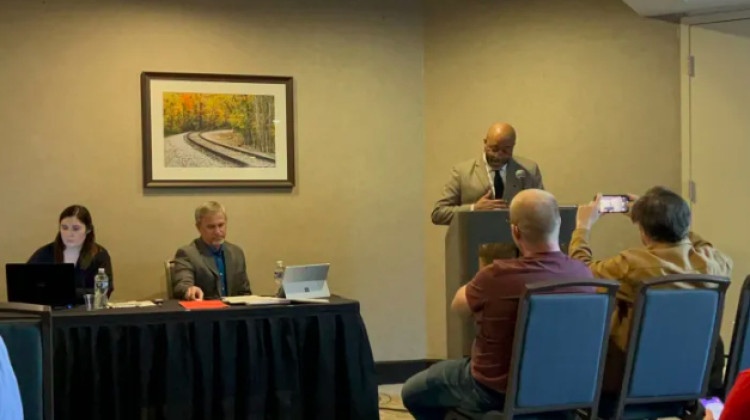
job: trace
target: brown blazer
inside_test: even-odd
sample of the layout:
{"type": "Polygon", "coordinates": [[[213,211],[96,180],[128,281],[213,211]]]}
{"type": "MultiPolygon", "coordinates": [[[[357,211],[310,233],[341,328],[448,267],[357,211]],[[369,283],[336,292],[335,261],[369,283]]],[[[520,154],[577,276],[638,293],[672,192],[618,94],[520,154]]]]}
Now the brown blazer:
{"type": "MultiPolygon", "coordinates": [[[[432,222],[437,225],[449,225],[456,211],[470,211],[471,206],[491,189],[491,183],[488,177],[487,166],[482,156],[478,158],[466,161],[454,166],[452,170],[451,178],[445,186],[441,197],[436,203],[431,215],[432,222]]],[[[517,193],[525,189],[537,188],[543,189],[542,175],[537,164],[530,160],[515,155],[508,163],[503,199],[510,202],[517,193]],[[520,170],[526,174],[522,179],[515,175],[520,170]]]]}
{"type": "Polygon", "coordinates": [[[588,241],[589,237],[589,229],[576,229],[573,233],[569,251],[570,256],[585,263],[596,278],[612,279],[621,282],[617,297],[618,306],[612,318],[611,338],[620,350],[626,351],[633,313],[633,306],[638,288],[642,281],[652,278],[673,274],[705,274],[730,277],[733,264],[730,258],[714,248],[710,243],[701,239],[698,235],[691,233],[687,239],[675,244],[663,244],[645,247],[627,249],[616,256],[605,260],[594,260],[588,241]]]}

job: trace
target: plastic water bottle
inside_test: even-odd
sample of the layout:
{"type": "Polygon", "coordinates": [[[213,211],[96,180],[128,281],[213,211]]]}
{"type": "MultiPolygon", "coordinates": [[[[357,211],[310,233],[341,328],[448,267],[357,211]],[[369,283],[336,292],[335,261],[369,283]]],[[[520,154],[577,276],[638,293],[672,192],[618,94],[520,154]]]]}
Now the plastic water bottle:
{"type": "Polygon", "coordinates": [[[108,304],[108,298],[107,294],[109,287],[109,279],[106,273],[104,268],[99,268],[96,277],[95,275],[94,289],[95,293],[94,300],[94,309],[103,309],[107,308],[108,304]]]}
{"type": "Polygon", "coordinates": [[[285,269],[283,261],[276,261],[276,266],[274,270],[274,281],[277,286],[277,291],[276,296],[282,296],[282,281],[285,269]]]}

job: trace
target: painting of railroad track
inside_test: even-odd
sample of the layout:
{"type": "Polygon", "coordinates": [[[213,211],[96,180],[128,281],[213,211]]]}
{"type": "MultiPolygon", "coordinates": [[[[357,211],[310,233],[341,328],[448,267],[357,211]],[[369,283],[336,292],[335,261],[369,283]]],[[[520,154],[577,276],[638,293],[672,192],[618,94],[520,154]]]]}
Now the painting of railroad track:
{"type": "Polygon", "coordinates": [[[294,185],[294,140],[292,77],[143,72],[141,76],[141,90],[143,129],[144,187],[290,187],[294,185]]]}
{"type": "Polygon", "coordinates": [[[274,97],[266,95],[238,95],[165,92],[163,96],[164,126],[164,158],[166,167],[274,167],[275,161],[274,97]]]}

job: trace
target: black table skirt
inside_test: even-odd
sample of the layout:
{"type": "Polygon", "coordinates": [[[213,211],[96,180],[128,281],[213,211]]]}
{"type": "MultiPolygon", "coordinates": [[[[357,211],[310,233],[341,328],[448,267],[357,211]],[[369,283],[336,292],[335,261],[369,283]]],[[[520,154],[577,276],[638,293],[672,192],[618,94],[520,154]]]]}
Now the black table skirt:
{"type": "Polygon", "coordinates": [[[174,301],[157,308],[124,309],[89,312],[78,310],[56,312],[53,316],[54,380],[55,419],[378,419],[377,389],[371,348],[357,302],[338,298],[331,304],[241,308],[201,311],[185,311],[174,301]]]}

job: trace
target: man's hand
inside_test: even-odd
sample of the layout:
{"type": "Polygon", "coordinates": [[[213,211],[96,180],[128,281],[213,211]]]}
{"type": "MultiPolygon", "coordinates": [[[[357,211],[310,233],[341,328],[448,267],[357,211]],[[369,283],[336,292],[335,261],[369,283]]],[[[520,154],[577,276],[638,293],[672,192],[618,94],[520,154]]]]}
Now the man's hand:
{"type": "Polygon", "coordinates": [[[508,208],[507,202],[501,199],[491,199],[490,196],[493,190],[489,189],[486,194],[479,199],[474,205],[474,210],[490,210],[503,209],[508,208]]]}
{"type": "Polygon", "coordinates": [[[714,420],[714,418],[713,414],[711,410],[706,410],[704,420],[714,420]]]}
{"type": "Polygon", "coordinates": [[[204,296],[202,289],[196,286],[193,286],[189,287],[185,294],[185,300],[190,300],[188,301],[197,300],[203,300],[203,296],[204,296]]]}
{"type": "Polygon", "coordinates": [[[602,194],[598,194],[595,200],[587,204],[579,205],[577,210],[576,227],[578,229],[590,229],[600,217],[599,206],[599,202],[602,194]]]}

